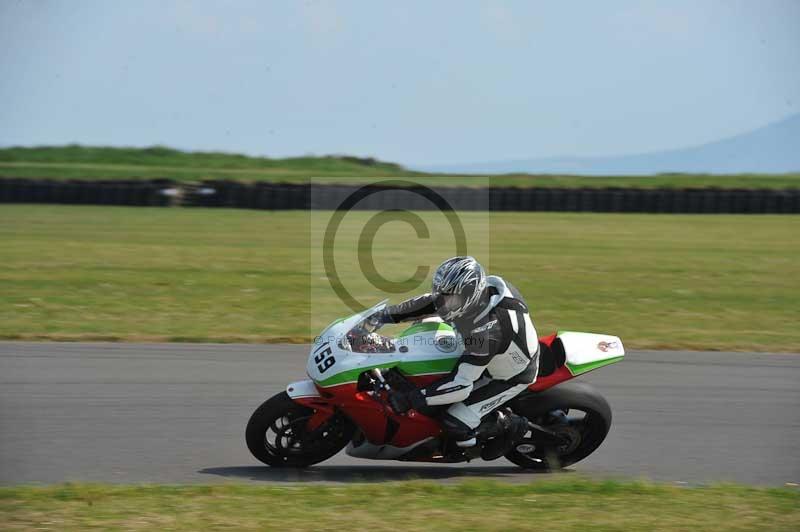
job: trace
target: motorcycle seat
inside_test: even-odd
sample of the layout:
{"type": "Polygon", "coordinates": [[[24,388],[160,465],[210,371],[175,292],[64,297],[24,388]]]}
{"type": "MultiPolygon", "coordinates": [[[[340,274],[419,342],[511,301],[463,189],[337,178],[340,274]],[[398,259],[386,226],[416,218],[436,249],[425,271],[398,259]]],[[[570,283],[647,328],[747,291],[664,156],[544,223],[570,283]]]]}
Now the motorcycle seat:
{"type": "Polygon", "coordinates": [[[555,338],[549,345],[541,341],[539,342],[540,346],[539,363],[539,370],[538,377],[548,376],[564,365],[566,361],[566,353],[563,344],[559,338],[555,338]]]}

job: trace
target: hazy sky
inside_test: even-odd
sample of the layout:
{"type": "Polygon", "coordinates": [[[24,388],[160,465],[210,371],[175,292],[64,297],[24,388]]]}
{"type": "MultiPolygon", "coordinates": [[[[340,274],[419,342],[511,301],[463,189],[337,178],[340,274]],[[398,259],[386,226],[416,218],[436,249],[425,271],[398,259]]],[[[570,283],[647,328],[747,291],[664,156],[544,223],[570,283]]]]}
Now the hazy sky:
{"type": "Polygon", "coordinates": [[[221,150],[273,156],[337,153],[370,155],[407,164],[449,163],[569,155],[609,155],[684,147],[744,132],[800,111],[800,1],[684,1],[420,2],[96,1],[0,0],[0,145],[77,143],[138,146],[163,144],[186,149],[221,150]]]}

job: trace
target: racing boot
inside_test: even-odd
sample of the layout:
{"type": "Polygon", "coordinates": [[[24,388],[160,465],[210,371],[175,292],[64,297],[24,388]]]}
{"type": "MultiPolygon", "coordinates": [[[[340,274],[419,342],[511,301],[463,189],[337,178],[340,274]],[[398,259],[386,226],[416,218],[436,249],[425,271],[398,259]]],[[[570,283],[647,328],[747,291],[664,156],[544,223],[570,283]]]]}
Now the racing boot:
{"type": "MultiPolygon", "coordinates": [[[[492,426],[487,426],[483,434],[486,442],[481,452],[481,458],[488,461],[496,459],[510,452],[517,443],[522,440],[528,431],[528,421],[525,417],[515,414],[508,409],[504,411],[497,411],[495,420],[492,426]]],[[[480,431],[481,426],[477,429],[481,437],[480,431]]]]}
{"type": "Polygon", "coordinates": [[[448,435],[458,448],[464,449],[474,447],[477,443],[476,434],[476,430],[470,428],[457,418],[449,414],[445,414],[442,419],[443,428],[448,435]]]}

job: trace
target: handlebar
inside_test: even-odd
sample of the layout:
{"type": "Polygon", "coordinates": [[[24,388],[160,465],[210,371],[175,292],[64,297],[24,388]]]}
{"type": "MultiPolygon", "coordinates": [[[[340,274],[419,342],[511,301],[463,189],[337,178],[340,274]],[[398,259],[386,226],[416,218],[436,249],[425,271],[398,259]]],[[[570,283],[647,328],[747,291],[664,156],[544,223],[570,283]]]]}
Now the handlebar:
{"type": "Polygon", "coordinates": [[[370,370],[370,374],[375,377],[382,387],[388,390],[390,387],[383,376],[379,368],[374,368],[370,370]]]}

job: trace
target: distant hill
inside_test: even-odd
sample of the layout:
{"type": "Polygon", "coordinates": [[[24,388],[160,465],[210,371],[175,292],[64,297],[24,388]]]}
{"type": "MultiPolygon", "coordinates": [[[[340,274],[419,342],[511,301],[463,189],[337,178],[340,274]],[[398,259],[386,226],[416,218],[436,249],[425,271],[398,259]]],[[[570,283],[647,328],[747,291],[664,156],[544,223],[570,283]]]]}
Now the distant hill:
{"type": "Polygon", "coordinates": [[[466,174],[506,174],[510,173],[600,175],[643,175],[665,173],[689,173],[722,174],[757,173],[763,174],[800,172],[800,113],[748,133],[690,148],[640,154],[604,157],[560,157],[418,167],[414,170],[466,174]]]}
{"type": "Polygon", "coordinates": [[[130,165],[160,167],[191,167],[209,169],[221,168],[230,169],[253,169],[266,170],[274,168],[292,168],[308,171],[332,171],[351,172],[356,171],[398,173],[410,173],[397,164],[381,161],[371,157],[358,157],[346,155],[309,156],[284,158],[254,157],[235,153],[217,152],[188,152],[162,146],[153,146],[145,148],[127,147],[85,146],[74,144],[65,146],[14,147],[0,148],[0,163],[80,164],[89,165],[130,165]]]}
{"type": "Polygon", "coordinates": [[[560,188],[591,187],[695,188],[717,187],[728,188],[800,188],[800,174],[761,175],[755,174],[720,175],[684,174],[584,176],[578,175],[543,175],[509,174],[489,176],[478,174],[432,174],[412,171],[394,163],[377,160],[373,158],[344,155],[314,156],[287,158],[252,157],[233,153],[205,152],[186,152],[159,146],[144,148],[100,147],[69,145],[65,146],[0,148],[0,178],[64,179],[69,180],[114,180],[163,179],[196,182],[210,180],[226,180],[296,183],[371,183],[383,179],[404,179],[432,186],[473,186],[556,187],[560,188]]]}

